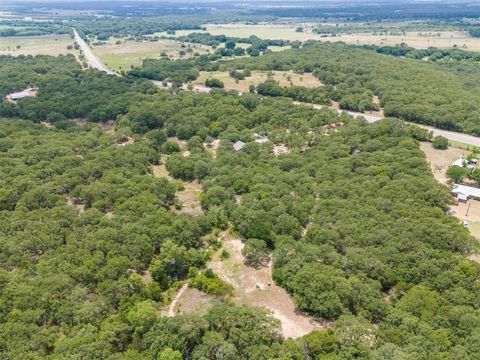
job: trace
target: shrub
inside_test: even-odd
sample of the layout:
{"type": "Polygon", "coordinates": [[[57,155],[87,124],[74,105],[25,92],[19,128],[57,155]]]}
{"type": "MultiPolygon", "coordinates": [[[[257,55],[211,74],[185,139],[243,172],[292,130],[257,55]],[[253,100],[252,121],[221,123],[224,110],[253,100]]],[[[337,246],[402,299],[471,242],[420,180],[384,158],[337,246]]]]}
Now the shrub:
{"type": "Polygon", "coordinates": [[[224,88],[224,84],[221,80],[213,78],[209,79],[208,78],[205,82],[205,86],[215,88],[224,88]]]}
{"type": "Polygon", "coordinates": [[[467,169],[462,167],[456,166],[451,166],[447,171],[447,177],[451,179],[453,182],[458,183],[462,182],[466,176],[468,171],[467,169]]]}
{"type": "Polygon", "coordinates": [[[200,290],[208,294],[223,296],[231,295],[233,292],[233,288],[228,284],[219,278],[211,269],[208,269],[202,273],[198,274],[191,282],[191,286],[200,290]]]}
{"type": "Polygon", "coordinates": [[[448,139],[442,136],[435,136],[432,143],[433,148],[438,149],[444,150],[448,148],[448,139]]]}

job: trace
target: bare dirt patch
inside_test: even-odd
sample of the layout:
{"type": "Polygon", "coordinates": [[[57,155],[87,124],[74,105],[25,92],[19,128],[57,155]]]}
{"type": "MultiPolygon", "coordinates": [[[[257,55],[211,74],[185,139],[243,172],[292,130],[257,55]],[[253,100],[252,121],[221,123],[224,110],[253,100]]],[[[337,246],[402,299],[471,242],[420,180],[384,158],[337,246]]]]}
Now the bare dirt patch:
{"type": "Polygon", "coordinates": [[[450,207],[451,211],[455,212],[454,215],[459,218],[463,220],[469,220],[475,222],[480,222],[480,201],[476,200],[470,200],[466,203],[459,202],[459,203],[455,205],[450,207]]]}
{"type": "Polygon", "coordinates": [[[169,174],[167,170],[165,165],[167,157],[167,156],[163,155],[159,161],[158,165],[153,165],[152,168],[152,172],[154,177],[162,177],[166,178],[170,181],[173,181],[173,179],[169,174]]]}
{"type": "Polygon", "coordinates": [[[183,294],[187,289],[188,287],[188,283],[186,284],[184,284],[177,293],[170,305],[168,311],[168,316],[171,317],[175,316],[175,309],[176,305],[183,294]]]}
{"type": "Polygon", "coordinates": [[[177,300],[177,302],[172,310],[175,315],[182,314],[192,314],[192,313],[201,315],[207,312],[209,308],[210,308],[217,303],[219,303],[219,299],[213,296],[207,294],[197,289],[188,287],[183,293],[177,300]]]}
{"type": "Polygon", "coordinates": [[[289,148],[284,144],[276,144],[278,145],[274,145],[273,149],[273,153],[277,156],[283,154],[285,154],[289,152],[289,148]]]}
{"type": "Polygon", "coordinates": [[[204,143],[203,145],[206,150],[212,153],[213,158],[216,158],[217,152],[218,149],[220,145],[220,141],[219,139],[215,139],[210,143],[204,143]]]}
{"type": "Polygon", "coordinates": [[[105,133],[114,133],[115,129],[115,122],[111,120],[110,121],[98,123],[97,126],[101,128],[105,133]]]}
{"type": "Polygon", "coordinates": [[[132,138],[133,137],[125,136],[117,140],[115,144],[117,146],[125,146],[133,144],[136,141],[132,138]]]}
{"type": "Polygon", "coordinates": [[[189,182],[183,182],[183,189],[176,192],[176,197],[180,200],[182,204],[182,208],[177,212],[189,214],[193,216],[198,216],[203,214],[203,210],[200,204],[199,197],[202,191],[201,185],[196,180],[189,182]]]}
{"type": "Polygon", "coordinates": [[[235,90],[239,92],[245,93],[249,91],[249,86],[252,85],[256,86],[260,83],[268,79],[272,79],[278,81],[281,86],[289,86],[294,85],[303,86],[309,88],[313,88],[323,86],[322,82],[311,73],[297,74],[292,71],[276,71],[270,72],[270,77],[268,72],[258,71],[252,71],[252,75],[242,80],[237,80],[231,77],[228,72],[201,72],[199,78],[194,83],[194,85],[203,85],[207,79],[211,78],[220,79],[224,84],[226,90],[235,90]]]}
{"type": "Polygon", "coordinates": [[[241,253],[243,246],[243,242],[239,239],[232,236],[225,232],[220,234],[224,248],[229,252],[230,256],[227,260],[221,260],[217,253],[208,266],[225,281],[233,286],[235,290],[235,300],[243,304],[268,308],[273,312],[274,316],[280,320],[282,325],[282,333],[287,338],[297,338],[306,334],[313,330],[327,327],[331,325],[330,323],[321,324],[315,321],[311,318],[298,310],[286,290],[276,285],[272,279],[272,266],[271,261],[268,266],[258,269],[253,268],[245,265],[241,253]]]}
{"type": "Polygon", "coordinates": [[[433,174],[436,180],[442,184],[448,184],[448,179],[446,173],[448,169],[455,160],[470,153],[469,151],[452,147],[445,150],[438,150],[433,148],[431,143],[427,142],[423,142],[419,144],[421,149],[424,152],[427,160],[430,165],[433,174]]]}
{"type": "Polygon", "coordinates": [[[43,121],[42,120],[41,125],[48,129],[52,129],[56,127],[55,126],[49,122],[47,121],[43,121]]]}
{"type": "Polygon", "coordinates": [[[71,206],[75,206],[81,215],[85,210],[85,205],[79,203],[76,199],[69,197],[67,197],[67,205],[71,206]]]}
{"type": "Polygon", "coordinates": [[[480,240],[480,201],[471,199],[466,203],[462,203],[460,202],[450,207],[451,214],[461,220],[466,220],[469,226],[469,231],[476,239],[480,240]]]}
{"type": "Polygon", "coordinates": [[[469,259],[475,262],[480,264],[480,255],[475,253],[471,253],[473,254],[470,254],[469,259]]]}

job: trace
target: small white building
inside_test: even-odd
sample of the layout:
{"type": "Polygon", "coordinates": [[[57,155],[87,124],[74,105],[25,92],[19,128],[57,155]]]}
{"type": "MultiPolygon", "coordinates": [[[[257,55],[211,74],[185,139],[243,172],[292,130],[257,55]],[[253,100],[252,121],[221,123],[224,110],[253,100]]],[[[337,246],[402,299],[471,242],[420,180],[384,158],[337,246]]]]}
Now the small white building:
{"type": "Polygon", "coordinates": [[[15,102],[18,100],[19,100],[30,97],[35,97],[37,94],[38,89],[36,88],[29,88],[18,92],[12,93],[8,95],[7,96],[7,100],[11,102],[15,102]]]}
{"type": "Polygon", "coordinates": [[[466,202],[469,198],[473,199],[480,200],[480,188],[477,188],[469,186],[464,185],[454,184],[453,187],[452,192],[456,197],[458,201],[466,202]]]}
{"type": "Polygon", "coordinates": [[[476,167],[478,160],[476,159],[470,159],[468,160],[462,157],[454,161],[451,166],[465,167],[470,169],[474,169],[476,167]]]}
{"type": "Polygon", "coordinates": [[[246,144],[243,142],[239,140],[240,141],[235,142],[233,145],[233,147],[234,151],[238,152],[242,150],[245,146],[246,144]]]}

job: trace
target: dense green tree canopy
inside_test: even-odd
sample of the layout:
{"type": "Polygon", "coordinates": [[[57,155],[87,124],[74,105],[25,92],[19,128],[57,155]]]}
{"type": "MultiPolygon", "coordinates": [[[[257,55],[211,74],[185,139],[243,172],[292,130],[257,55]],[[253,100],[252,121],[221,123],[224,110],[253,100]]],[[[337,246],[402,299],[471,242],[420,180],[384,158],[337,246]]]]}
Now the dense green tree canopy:
{"type": "MultiPolygon", "coordinates": [[[[466,258],[473,246],[472,239],[455,218],[446,214],[451,195],[435,181],[415,139],[427,138],[426,134],[394,118],[372,124],[327,110],[294,105],[286,98],[214,91],[210,94],[158,91],[142,81],[107,76],[94,71],[81,72],[71,58],[0,58],[8,69],[25,69],[25,77],[14,75],[14,90],[33,84],[40,87],[38,98],[21,100],[15,105],[2,104],[2,112],[12,108],[17,119],[0,120],[0,357],[8,359],[77,358],[100,359],[302,359],[306,357],[322,359],[477,359],[480,332],[479,265],[466,258]],[[192,285],[206,293],[224,295],[232,290],[207,268],[219,228],[229,228],[245,241],[245,260],[261,267],[272,255],[274,281],[289,291],[299,308],[332,326],[295,340],[282,339],[278,320],[265,309],[242,306],[220,300],[203,315],[162,316],[160,309],[190,276],[192,285]],[[178,183],[152,176],[152,167],[165,157],[169,176],[187,181],[197,179],[203,188],[199,201],[205,213],[195,217],[173,210],[178,183]],[[51,76],[51,86],[80,86],[74,103],[86,105],[85,115],[51,106],[52,98],[42,92],[43,80],[51,76]],[[109,134],[92,122],[78,127],[69,118],[89,115],[118,101],[121,106],[110,114],[117,121],[115,131],[109,134]],[[87,90],[104,91],[106,100],[100,106],[87,90]],[[239,152],[231,147],[239,139],[246,144],[239,152]],[[55,125],[52,129],[36,122],[50,119],[55,125]],[[221,140],[217,150],[207,148],[214,139],[221,140]],[[255,133],[268,137],[266,143],[257,143],[255,133]],[[55,114],[40,110],[48,105],[55,109],[55,114]],[[43,67],[44,79],[34,68],[43,67]]],[[[5,93],[11,90],[2,66],[0,87],[5,93]]],[[[74,97],[64,96],[65,103],[73,107],[74,97]]],[[[54,98],[59,106],[63,97],[54,98]]]]}

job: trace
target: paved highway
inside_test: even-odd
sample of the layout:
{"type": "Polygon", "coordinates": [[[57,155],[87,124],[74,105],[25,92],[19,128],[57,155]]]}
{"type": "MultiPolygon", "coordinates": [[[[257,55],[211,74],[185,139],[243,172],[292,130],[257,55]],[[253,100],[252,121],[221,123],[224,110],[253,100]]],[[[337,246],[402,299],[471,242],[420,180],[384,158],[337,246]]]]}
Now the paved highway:
{"type": "Polygon", "coordinates": [[[109,68],[94,54],[92,50],[89,46],[79,35],[77,31],[73,28],[75,40],[79,45],[91,67],[107,73],[107,74],[120,76],[109,68]]]}

